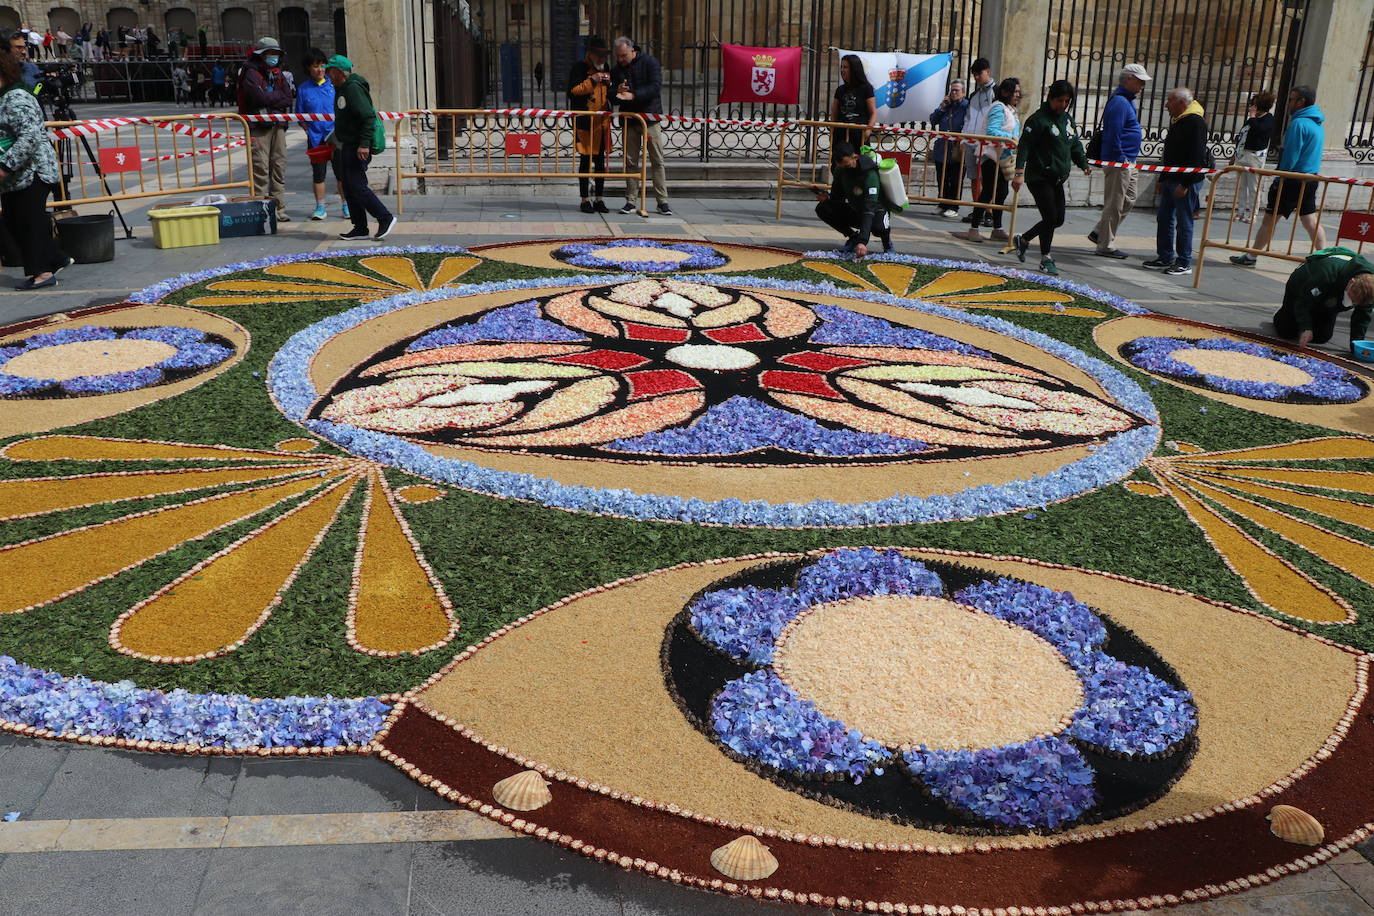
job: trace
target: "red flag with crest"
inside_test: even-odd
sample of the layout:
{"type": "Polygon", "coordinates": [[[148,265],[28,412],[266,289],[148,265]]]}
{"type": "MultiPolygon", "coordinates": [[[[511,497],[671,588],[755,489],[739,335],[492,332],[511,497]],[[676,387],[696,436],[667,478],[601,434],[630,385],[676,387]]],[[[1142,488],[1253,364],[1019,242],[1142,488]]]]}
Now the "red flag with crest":
{"type": "Polygon", "coordinates": [[[722,103],[735,102],[763,102],[795,106],[799,101],[802,54],[802,47],[747,47],[721,43],[723,77],[718,101],[722,103]]]}

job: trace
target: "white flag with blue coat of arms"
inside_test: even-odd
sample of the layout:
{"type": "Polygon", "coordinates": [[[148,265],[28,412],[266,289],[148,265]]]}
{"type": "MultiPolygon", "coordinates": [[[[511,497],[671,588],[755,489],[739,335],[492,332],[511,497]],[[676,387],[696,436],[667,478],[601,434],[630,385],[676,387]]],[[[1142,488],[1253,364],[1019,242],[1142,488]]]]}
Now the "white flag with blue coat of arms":
{"type": "Polygon", "coordinates": [[[838,50],[839,57],[856,54],[863,64],[866,76],[874,89],[878,124],[925,121],[944,98],[953,55],[949,53],[916,55],[899,52],[861,52],[838,50]]]}

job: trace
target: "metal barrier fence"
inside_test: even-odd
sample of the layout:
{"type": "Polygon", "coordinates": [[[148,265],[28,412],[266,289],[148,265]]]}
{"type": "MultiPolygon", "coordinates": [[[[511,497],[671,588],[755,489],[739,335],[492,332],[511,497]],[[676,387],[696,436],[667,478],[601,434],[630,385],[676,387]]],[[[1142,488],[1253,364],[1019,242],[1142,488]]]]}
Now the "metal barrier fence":
{"type": "MultiPolygon", "coordinates": [[[[1206,206],[1206,214],[1198,247],[1193,286],[1199,288],[1204,268],[1207,249],[1213,249],[1300,262],[1312,251],[1337,239],[1319,238],[1304,225],[1300,212],[1309,196],[1316,205],[1315,220],[1309,221],[1316,231],[1324,233],[1323,220],[1353,210],[1371,214],[1371,227],[1374,231],[1374,182],[1364,180],[1232,165],[1220,170],[1209,179],[1212,184],[1206,206]],[[1258,239],[1265,217],[1262,205],[1269,192],[1268,178],[1278,179],[1278,211],[1283,212],[1292,203],[1286,242],[1273,237],[1261,248],[1258,239]],[[1237,214],[1242,211],[1240,181],[1247,173],[1256,177],[1255,197],[1249,201],[1254,222],[1239,224],[1245,228],[1237,238],[1237,214]],[[1236,193],[1228,198],[1237,204],[1229,208],[1219,204],[1223,182],[1233,178],[1237,181],[1236,193]],[[1217,215],[1219,208],[1228,212],[1223,222],[1217,215]],[[1310,243],[1301,251],[1303,237],[1310,243]]],[[[1373,231],[1359,237],[1362,252],[1365,237],[1374,238],[1373,231]]],[[[1273,235],[1278,236],[1280,223],[1275,222],[1273,235]]]]}
{"type": "MultiPolygon", "coordinates": [[[[954,134],[937,131],[889,126],[878,126],[872,129],[868,143],[877,151],[887,156],[894,154],[910,158],[906,184],[909,201],[951,208],[977,206],[987,210],[1009,213],[1008,238],[1015,235],[1018,194],[1008,193],[1005,204],[994,201],[983,204],[961,198],[963,188],[973,180],[973,176],[963,173],[963,151],[976,148],[980,164],[984,151],[1015,147],[1015,141],[986,135],[954,134]],[[961,177],[954,185],[952,194],[945,194],[942,179],[946,177],[946,167],[929,156],[935,141],[942,139],[960,145],[959,168],[961,177]]],[[[833,130],[855,130],[855,125],[836,122],[799,120],[779,123],[777,186],[775,196],[775,218],[780,219],[785,188],[793,187],[826,191],[830,184],[820,180],[823,171],[829,168],[833,130]]]]}
{"type": "Polygon", "coordinates": [[[403,212],[405,181],[416,180],[422,192],[429,180],[516,178],[531,179],[600,179],[639,180],[639,211],[644,212],[648,168],[646,119],[640,114],[599,115],[572,111],[540,110],[530,113],[476,109],[450,109],[442,110],[413,110],[405,113],[416,144],[414,168],[407,170],[400,159],[401,123],[395,128],[397,212],[403,212]],[[606,172],[581,168],[575,145],[575,123],[578,118],[600,119],[608,132],[606,172]],[[614,153],[618,137],[623,137],[629,123],[638,123],[639,167],[610,171],[614,153]]]}
{"type": "Polygon", "coordinates": [[[243,188],[250,197],[254,192],[247,121],[235,113],[158,117],[132,117],[90,120],[46,122],[63,177],[61,198],[48,202],[50,208],[243,188]]]}

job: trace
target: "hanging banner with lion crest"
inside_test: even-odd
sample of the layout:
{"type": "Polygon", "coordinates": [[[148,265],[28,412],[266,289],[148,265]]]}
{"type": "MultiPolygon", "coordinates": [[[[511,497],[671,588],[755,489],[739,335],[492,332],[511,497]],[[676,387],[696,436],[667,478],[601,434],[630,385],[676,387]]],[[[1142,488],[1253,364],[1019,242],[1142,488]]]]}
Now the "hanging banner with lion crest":
{"type": "Polygon", "coordinates": [[[723,77],[718,101],[722,103],[737,102],[762,102],[786,105],[797,105],[799,100],[802,47],[747,47],[721,43],[723,77]]]}

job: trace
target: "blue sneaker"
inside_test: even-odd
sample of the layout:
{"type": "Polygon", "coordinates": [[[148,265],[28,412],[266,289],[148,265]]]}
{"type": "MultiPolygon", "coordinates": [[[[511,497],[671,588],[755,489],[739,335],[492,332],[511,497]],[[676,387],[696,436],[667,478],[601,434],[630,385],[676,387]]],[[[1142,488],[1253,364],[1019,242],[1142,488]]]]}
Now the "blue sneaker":
{"type": "Polygon", "coordinates": [[[345,201],[342,205],[342,219],[350,219],[351,217],[349,207],[345,201]]]}
{"type": "Polygon", "coordinates": [[[324,220],[327,216],[327,211],[324,204],[318,204],[314,209],[311,215],[311,220],[320,221],[324,220]]]}

